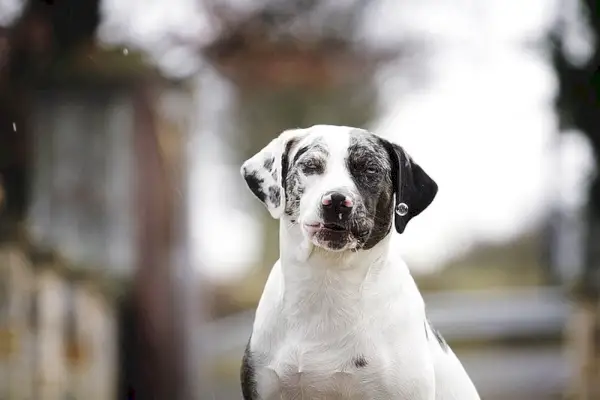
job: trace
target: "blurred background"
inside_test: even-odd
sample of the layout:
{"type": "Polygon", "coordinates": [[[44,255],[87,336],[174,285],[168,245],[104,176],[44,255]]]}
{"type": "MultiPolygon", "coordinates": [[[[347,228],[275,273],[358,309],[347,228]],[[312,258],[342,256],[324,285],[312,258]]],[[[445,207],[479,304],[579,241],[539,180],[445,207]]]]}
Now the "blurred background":
{"type": "Polygon", "coordinates": [[[596,174],[600,149],[600,7],[595,0],[343,0],[0,0],[0,399],[240,399],[238,371],[243,351],[251,331],[254,309],[278,250],[277,224],[247,190],[238,173],[240,164],[284,129],[325,123],[365,127],[403,146],[440,185],[439,195],[426,213],[413,221],[405,234],[394,237],[424,295],[432,322],[451,344],[486,400],[600,399],[600,179],[596,174]]]}

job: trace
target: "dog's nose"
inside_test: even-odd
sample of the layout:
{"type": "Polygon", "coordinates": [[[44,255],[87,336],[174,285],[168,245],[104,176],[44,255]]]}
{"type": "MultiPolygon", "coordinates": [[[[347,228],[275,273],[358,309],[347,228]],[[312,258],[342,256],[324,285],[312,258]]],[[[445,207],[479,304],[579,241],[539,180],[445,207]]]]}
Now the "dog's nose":
{"type": "Polygon", "coordinates": [[[353,204],[352,200],[347,196],[341,193],[337,192],[333,192],[325,195],[322,198],[322,203],[324,207],[343,208],[352,208],[353,204]]]}
{"type": "Polygon", "coordinates": [[[321,200],[322,204],[325,214],[326,219],[345,219],[350,213],[354,204],[351,198],[343,193],[337,192],[332,192],[324,195],[321,200]]]}

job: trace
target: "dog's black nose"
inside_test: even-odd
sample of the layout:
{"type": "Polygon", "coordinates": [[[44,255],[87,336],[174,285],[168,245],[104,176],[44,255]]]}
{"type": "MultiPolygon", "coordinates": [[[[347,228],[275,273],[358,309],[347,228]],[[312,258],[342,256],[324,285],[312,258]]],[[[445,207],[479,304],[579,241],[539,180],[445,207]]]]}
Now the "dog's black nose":
{"type": "Polygon", "coordinates": [[[324,213],[324,219],[333,221],[338,220],[346,220],[352,210],[354,204],[351,197],[339,192],[331,192],[324,195],[321,200],[324,213]]]}

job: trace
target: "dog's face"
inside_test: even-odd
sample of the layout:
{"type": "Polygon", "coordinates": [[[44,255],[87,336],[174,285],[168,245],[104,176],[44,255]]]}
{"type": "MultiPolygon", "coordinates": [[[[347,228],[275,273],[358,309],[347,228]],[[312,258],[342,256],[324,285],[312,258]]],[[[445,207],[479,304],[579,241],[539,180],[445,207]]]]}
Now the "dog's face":
{"type": "Polygon", "coordinates": [[[437,185],[401,148],[365,130],[348,127],[319,125],[308,128],[284,132],[257,154],[244,163],[241,170],[243,176],[252,192],[264,203],[275,218],[283,218],[290,227],[297,227],[315,245],[330,251],[368,250],[389,234],[394,218],[397,231],[402,233],[409,220],[424,210],[433,200],[437,192],[437,185]]]}

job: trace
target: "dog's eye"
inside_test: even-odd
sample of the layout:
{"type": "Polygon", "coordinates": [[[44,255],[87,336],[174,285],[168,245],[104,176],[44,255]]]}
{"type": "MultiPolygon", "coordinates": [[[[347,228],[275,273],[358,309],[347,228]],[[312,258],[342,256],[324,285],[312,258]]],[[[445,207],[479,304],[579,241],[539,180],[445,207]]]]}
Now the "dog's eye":
{"type": "Polygon", "coordinates": [[[308,160],[304,162],[303,162],[301,167],[304,174],[317,174],[321,172],[322,170],[322,164],[318,162],[315,160],[308,160]]]}
{"type": "Polygon", "coordinates": [[[364,170],[367,174],[372,175],[377,174],[379,173],[379,169],[375,166],[370,165],[366,165],[364,170]]]}

